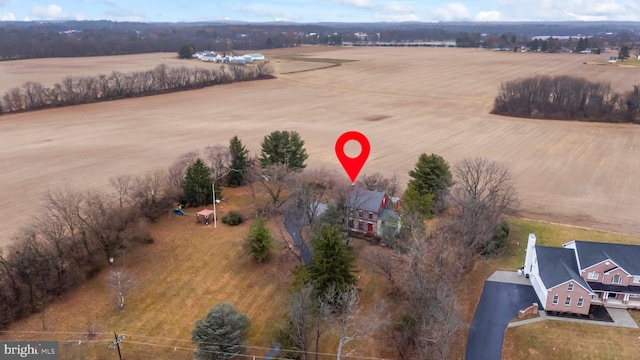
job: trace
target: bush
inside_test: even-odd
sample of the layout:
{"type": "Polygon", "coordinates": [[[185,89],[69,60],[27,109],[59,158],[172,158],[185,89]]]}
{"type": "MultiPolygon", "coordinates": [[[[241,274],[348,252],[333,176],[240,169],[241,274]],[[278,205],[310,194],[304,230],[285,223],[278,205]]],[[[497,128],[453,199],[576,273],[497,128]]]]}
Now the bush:
{"type": "Polygon", "coordinates": [[[222,217],[222,221],[223,223],[231,226],[235,226],[240,224],[243,222],[243,218],[241,213],[237,211],[230,211],[229,213],[222,217]]]}
{"type": "Polygon", "coordinates": [[[270,258],[274,247],[273,243],[274,241],[267,226],[265,218],[260,217],[256,217],[251,225],[250,231],[246,241],[247,246],[251,254],[255,261],[260,263],[267,262],[270,258]]]}
{"type": "Polygon", "coordinates": [[[481,255],[485,256],[489,256],[498,255],[506,248],[507,240],[510,230],[509,223],[504,220],[496,226],[495,226],[493,230],[493,234],[490,240],[484,244],[481,250],[481,255]]]}

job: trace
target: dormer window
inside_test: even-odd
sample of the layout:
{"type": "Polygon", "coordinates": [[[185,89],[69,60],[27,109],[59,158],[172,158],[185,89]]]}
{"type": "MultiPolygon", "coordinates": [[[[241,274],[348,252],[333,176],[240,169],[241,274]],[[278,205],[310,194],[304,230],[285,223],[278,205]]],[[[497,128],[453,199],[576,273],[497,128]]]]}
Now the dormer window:
{"type": "Polygon", "coordinates": [[[611,279],[611,283],[616,284],[620,284],[621,282],[621,278],[619,274],[615,274],[613,278],[611,279]]]}

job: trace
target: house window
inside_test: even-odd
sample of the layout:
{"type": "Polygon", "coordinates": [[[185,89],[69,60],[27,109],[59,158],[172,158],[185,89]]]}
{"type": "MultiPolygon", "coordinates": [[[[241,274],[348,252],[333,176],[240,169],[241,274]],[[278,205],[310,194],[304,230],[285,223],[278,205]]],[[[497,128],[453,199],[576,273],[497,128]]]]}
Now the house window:
{"type": "Polygon", "coordinates": [[[574,284],[573,283],[569,283],[568,286],[568,291],[573,291],[574,284]]]}
{"type": "Polygon", "coordinates": [[[359,221],[358,224],[358,229],[363,230],[364,225],[362,224],[365,224],[361,221],[359,221]]]}
{"type": "Polygon", "coordinates": [[[354,226],[354,221],[353,219],[349,219],[348,222],[348,224],[349,228],[353,228],[354,226]]]}
{"type": "Polygon", "coordinates": [[[583,307],[584,300],[583,297],[580,297],[577,304],[577,307],[583,307]]]}
{"type": "Polygon", "coordinates": [[[363,217],[363,211],[361,210],[359,210],[358,215],[359,213],[359,217],[363,217]]]}
{"type": "Polygon", "coordinates": [[[640,276],[634,276],[633,278],[633,282],[636,283],[640,283],[640,276]]]}
{"type": "Polygon", "coordinates": [[[588,273],[588,279],[591,280],[598,280],[599,276],[599,273],[594,271],[588,273]]]}
{"type": "Polygon", "coordinates": [[[611,279],[611,283],[618,284],[622,283],[621,282],[621,278],[619,274],[617,274],[611,279]]]}
{"type": "Polygon", "coordinates": [[[571,296],[567,296],[565,300],[565,306],[570,306],[571,304],[571,296]]]}
{"type": "Polygon", "coordinates": [[[555,295],[554,296],[552,302],[553,305],[557,305],[559,300],[559,295],[557,294],[555,295]]]}
{"type": "Polygon", "coordinates": [[[355,209],[351,208],[349,210],[349,216],[353,217],[354,215],[354,210],[355,209]]]}
{"type": "Polygon", "coordinates": [[[630,297],[635,298],[640,298],[640,294],[630,294],[630,297]]]}
{"type": "Polygon", "coordinates": [[[368,214],[369,219],[373,219],[373,214],[374,213],[370,212],[368,214]]]}

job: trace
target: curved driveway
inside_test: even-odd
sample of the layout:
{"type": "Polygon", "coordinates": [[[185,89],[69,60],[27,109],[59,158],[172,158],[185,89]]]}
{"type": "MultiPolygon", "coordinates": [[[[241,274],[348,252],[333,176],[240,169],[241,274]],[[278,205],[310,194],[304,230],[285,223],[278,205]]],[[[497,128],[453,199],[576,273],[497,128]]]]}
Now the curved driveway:
{"type": "Polygon", "coordinates": [[[482,294],[469,330],[466,352],[466,360],[500,360],[505,330],[510,320],[517,316],[519,310],[523,309],[539,301],[532,286],[528,285],[498,282],[487,280],[484,285],[482,294]]]}

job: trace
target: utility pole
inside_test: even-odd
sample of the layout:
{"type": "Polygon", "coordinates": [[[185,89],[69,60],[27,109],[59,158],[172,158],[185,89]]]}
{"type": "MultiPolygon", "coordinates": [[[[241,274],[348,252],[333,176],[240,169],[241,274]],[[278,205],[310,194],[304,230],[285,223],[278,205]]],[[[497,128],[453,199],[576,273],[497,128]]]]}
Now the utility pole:
{"type": "Polygon", "coordinates": [[[113,349],[117,348],[119,357],[119,360],[122,360],[122,357],[120,348],[120,344],[123,340],[125,337],[125,335],[123,334],[119,335],[118,336],[114,330],[114,335],[115,341],[107,347],[109,348],[107,349],[113,349]]]}
{"type": "Polygon", "coordinates": [[[213,213],[214,219],[214,228],[217,228],[217,217],[216,206],[215,187],[215,182],[218,181],[214,179],[214,180],[212,183],[213,202],[213,206],[214,214],[213,213]]]}

